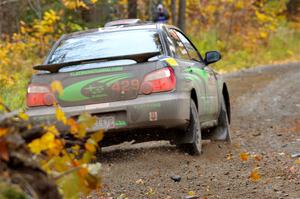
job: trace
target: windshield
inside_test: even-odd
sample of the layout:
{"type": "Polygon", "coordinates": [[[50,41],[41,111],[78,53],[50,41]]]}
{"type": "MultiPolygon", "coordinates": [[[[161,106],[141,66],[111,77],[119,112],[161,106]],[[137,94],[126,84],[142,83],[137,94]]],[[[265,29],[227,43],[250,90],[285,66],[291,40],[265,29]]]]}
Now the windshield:
{"type": "Polygon", "coordinates": [[[66,62],[99,58],[120,56],[127,55],[139,54],[153,52],[162,52],[162,46],[157,31],[153,30],[126,30],[128,31],[104,32],[100,32],[77,36],[72,37],[61,41],[57,48],[54,51],[49,59],[48,64],[62,63],[66,62]]]}

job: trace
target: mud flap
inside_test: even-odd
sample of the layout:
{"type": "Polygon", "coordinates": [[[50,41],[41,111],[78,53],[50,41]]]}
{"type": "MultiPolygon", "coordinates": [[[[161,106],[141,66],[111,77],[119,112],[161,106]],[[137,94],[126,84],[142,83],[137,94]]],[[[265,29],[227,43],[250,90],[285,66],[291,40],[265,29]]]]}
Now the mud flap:
{"type": "Polygon", "coordinates": [[[215,127],[209,130],[209,133],[205,136],[208,136],[205,138],[209,138],[212,141],[225,141],[230,143],[231,141],[230,131],[228,117],[225,105],[224,98],[223,98],[221,110],[218,120],[218,126],[215,127]]]}
{"type": "Polygon", "coordinates": [[[196,137],[194,133],[188,129],[190,127],[185,127],[188,128],[184,131],[177,133],[176,137],[175,135],[174,143],[177,145],[182,144],[191,143],[195,142],[196,137]]]}
{"type": "Polygon", "coordinates": [[[216,128],[216,130],[212,132],[209,136],[209,139],[213,141],[222,141],[231,142],[230,132],[228,131],[230,131],[229,128],[227,130],[223,130],[219,128],[216,128]]]}
{"type": "MultiPolygon", "coordinates": [[[[185,144],[194,143],[196,140],[196,136],[194,132],[190,129],[188,128],[192,128],[190,124],[191,120],[190,118],[189,120],[187,121],[187,125],[183,131],[177,133],[174,139],[175,140],[173,140],[176,145],[185,144]]],[[[190,117],[191,119],[192,117],[192,113],[190,108],[190,117]]]]}

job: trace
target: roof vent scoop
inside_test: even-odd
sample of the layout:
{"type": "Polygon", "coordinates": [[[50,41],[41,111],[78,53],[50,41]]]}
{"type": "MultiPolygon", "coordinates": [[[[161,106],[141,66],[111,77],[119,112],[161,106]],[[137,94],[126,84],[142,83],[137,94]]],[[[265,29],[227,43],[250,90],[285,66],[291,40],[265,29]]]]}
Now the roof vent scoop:
{"type": "Polygon", "coordinates": [[[121,20],[117,20],[108,22],[103,26],[106,27],[118,26],[127,25],[136,25],[141,24],[144,22],[140,19],[123,19],[121,20]]]}

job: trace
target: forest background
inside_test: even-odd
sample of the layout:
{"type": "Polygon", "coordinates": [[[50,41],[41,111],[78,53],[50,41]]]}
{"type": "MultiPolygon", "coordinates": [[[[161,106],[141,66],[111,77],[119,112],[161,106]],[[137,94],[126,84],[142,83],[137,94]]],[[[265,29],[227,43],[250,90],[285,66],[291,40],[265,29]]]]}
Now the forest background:
{"type": "Polygon", "coordinates": [[[0,0],[0,99],[11,109],[24,108],[24,99],[28,82],[33,73],[32,66],[41,63],[57,39],[64,34],[85,29],[102,27],[108,21],[124,18],[138,18],[150,22],[157,6],[161,2],[171,15],[168,23],[178,26],[187,33],[202,55],[208,50],[219,50],[222,54],[223,60],[212,67],[221,72],[232,71],[255,66],[285,62],[300,61],[300,0],[166,0],[153,0],[149,1],[135,0],[0,0]]]}

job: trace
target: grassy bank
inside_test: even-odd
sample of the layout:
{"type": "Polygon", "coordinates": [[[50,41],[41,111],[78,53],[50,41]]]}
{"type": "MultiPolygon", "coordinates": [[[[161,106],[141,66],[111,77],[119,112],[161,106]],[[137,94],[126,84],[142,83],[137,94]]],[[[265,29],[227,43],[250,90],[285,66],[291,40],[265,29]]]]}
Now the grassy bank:
{"type": "Polygon", "coordinates": [[[294,61],[300,61],[300,30],[292,29],[284,26],[278,28],[276,32],[272,33],[269,37],[267,41],[263,42],[260,44],[250,47],[245,47],[245,43],[249,43],[249,42],[238,37],[234,38],[230,37],[226,40],[218,40],[218,34],[216,31],[212,31],[202,34],[199,37],[195,36],[192,39],[195,44],[200,52],[204,57],[206,51],[213,50],[219,50],[222,55],[222,60],[213,66],[217,71],[222,72],[227,72],[239,70],[244,68],[248,68],[253,67],[260,65],[274,64],[278,63],[294,61]]]}

